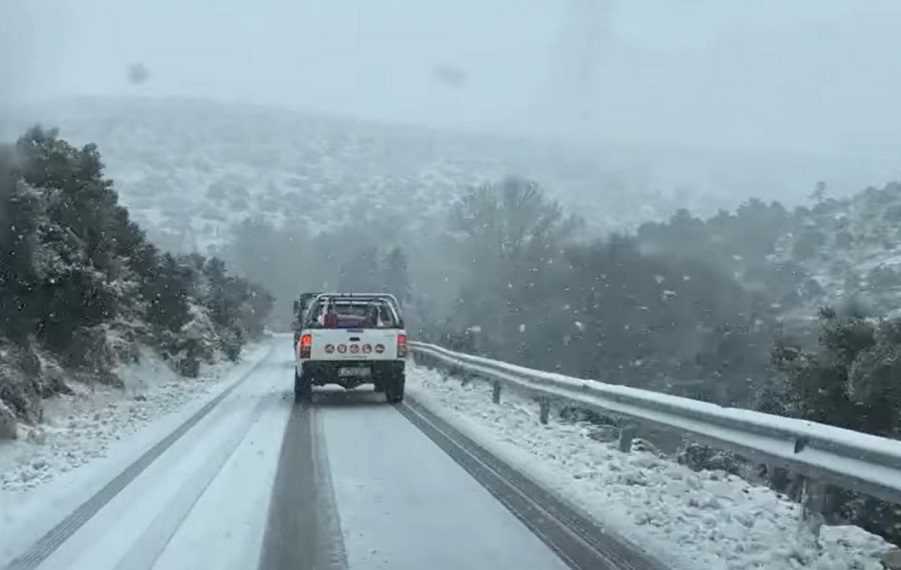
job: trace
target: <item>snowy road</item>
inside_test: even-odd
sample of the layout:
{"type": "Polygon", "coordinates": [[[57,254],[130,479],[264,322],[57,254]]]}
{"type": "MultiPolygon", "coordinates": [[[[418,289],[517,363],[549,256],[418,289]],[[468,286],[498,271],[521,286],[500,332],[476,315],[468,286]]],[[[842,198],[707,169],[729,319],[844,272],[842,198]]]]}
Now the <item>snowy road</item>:
{"type": "Polygon", "coordinates": [[[605,545],[602,536],[583,521],[558,522],[567,517],[554,502],[416,404],[395,407],[385,404],[382,395],[366,390],[317,392],[310,407],[292,403],[290,350],[280,350],[285,339],[276,339],[276,349],[244,378],[234,383],[119,474],[108,473],[110,483],[68,516],[60,512],[57,525],[9,564],[9,568],[75,569],[286,568],[408,569],[509,568],[531,569],[600,568],[653,568],[614,545],[605,545]]]}

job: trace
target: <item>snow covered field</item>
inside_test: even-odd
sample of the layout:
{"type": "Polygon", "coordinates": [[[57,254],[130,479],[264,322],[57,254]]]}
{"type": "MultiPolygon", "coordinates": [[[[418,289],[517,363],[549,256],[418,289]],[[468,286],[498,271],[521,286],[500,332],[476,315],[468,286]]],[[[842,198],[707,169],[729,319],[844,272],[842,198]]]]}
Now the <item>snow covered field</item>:
{"type": "Polygon", "coordinates": [[[676,569],[763,569],[880,570],[879,556],[891,547],[882,539],[855,527],[823,527],[818,547],[810,533],[800,530],[800,507],[764,487],[755,486],[727,473],[711,471],[696,472],[650,452],[636,451],[626,454],[617,450],[615,442],[605,443],[588,437],[592,426],[551,421],[547,426],[539,423],[536,403],[506,391],[500,405],[491,404],[491,385],[479,381],[462,386],[457,379],[446,379],[440,372],[414,366],[408,372],[407,393],[488,449],[571,502],[582,508],[609,530],[643,546],[676,569]]]}

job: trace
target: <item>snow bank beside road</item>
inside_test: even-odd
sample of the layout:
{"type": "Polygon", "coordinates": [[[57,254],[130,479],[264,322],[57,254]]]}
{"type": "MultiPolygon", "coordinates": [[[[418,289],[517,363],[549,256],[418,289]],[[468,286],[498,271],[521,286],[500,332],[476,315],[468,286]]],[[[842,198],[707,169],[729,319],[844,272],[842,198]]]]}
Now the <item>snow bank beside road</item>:
{"type": "MultiPolygon", "coordinates": [[[[65,463],[48,461],[47,470],[53,472],[37,484],[0,489],[0,567],[22,553],[112,481],[226,390],[246,378],[230,395],[238,413],[222,412],[218,405],[206,419],[219,412],[229,420],[221,424],[227,433],[233,419],[247,417],[246,402],[235,394],[272,389],[267,379],[262,388],[248,376],[253,375],[268,379],[275,383],[281,382],[291,369],[270,356],[279,345],[287,347],[283,340],[277,338],[247,348],[237,364],[225,364],[204,372],[201,378],[154,381],[154,376],[148,373],[143,383],[133,378],[129,381],[130,399],[120,390],[110,403],[117,403],[116,412],[109,417],[105,446],[91,454],[85,453],[83,437],[91,431],[71,429],[65,424],[41,445],[31,441],[30,455],[24,452],[23,459],[40,456],[46,458],[46,451],[37,447],[48,447],[55,443],[60,451],[67,449],[85,460],[77,468],[71,467],[65,472],[65,463]]],[[[94,394],[96,406],[75,397],[70,400],[79,402],[79,414],[72,414],[76,426],[95,422],[92,414],[106,409],[94,394]]],[[[150,505],[162,495],[179,492],[181,482],[177,480],[155,488],[158,494],[148,494],[146,489],[131,492],[144,493],[150,505]]],[[[178,457],[195,466],[204,461],[213,449],[201,449],[178,457]]],[[[190,435],[199,433],[190,431],[180,438],[168,450],[180,445],[189,450],[193,444],[190,435]]],[[[157,459],[141,473],[146,477],[160,469],[166,470],[157,459]]],[[[7,461],[10,447],[0,446],[0,459],[7,461]]],[[[66,400],[61,399],[59,404],[62,408],[66,400]]],[[[126,502],[129,511],[133,505],[126,502]]]]}
{"type": "MultiPolygon", "coordinates": [[[[228,379],[227,370],[234,367],[236,363],[224,362],[204,368],[198,378],[184,378],[173,372],[159,356],[148,350],[141,354],[140,363],[120,367],[117,372],[125,385],[125,390],[103,385],[71,383],[73,394],[56,396],[45,403],[43,423],[36,426],[19,426],[20,437],[16,440],[0,442],[0,491],[24,491],[40,486],[62,473],[68,472],[105,455],[112,444],[133,434],[148,422],[174,412],[191,400],[208,394],[228,379]]],[[[256,345],[246,347],[242,361],[258,360],[269,345],[256,345]]]]}
{"type": "Polygon", "coordinates": [[[127,381],[126,390],[95,391],[57,399],[47,406],[47,428],[18,440],[0,444],[0,555],[0,566],[34,542],[136,460],[200,409],[217,394],[256,368],[281,340],[274,339],[257,345],[246,346],[240,363],[207,368],[199,378],[188,379],[172,376],[154,376],[152,364],[146,362],[140,370],[125,368],[137,373],[127,381]]]}
{"type": "Polygon", "coordinates": [[[697,472],[648,452],[620,453],[614,443],[602,443],[589,437],[590,425],[556,423],[539,424],[536,403],[505,391],[502,405],[491,404],[491,386],[481,381],[461,386],[457,379],[447,380],[438,372],[412,366],[408,370],[408,394],[534,479],[587,511],[605,527],[654,553],[665,563],[688,570],[699,568],[733,570],[759,568],[776,569],[814,568],[820,570],[880,570],[879,556],[890,547],[884,540],[854,527],[825,527],[822,533],[818,550],[811,535],[799,529],[799,507],[765,487],[754,486],[734,476],[719,472],[697,472]]]}

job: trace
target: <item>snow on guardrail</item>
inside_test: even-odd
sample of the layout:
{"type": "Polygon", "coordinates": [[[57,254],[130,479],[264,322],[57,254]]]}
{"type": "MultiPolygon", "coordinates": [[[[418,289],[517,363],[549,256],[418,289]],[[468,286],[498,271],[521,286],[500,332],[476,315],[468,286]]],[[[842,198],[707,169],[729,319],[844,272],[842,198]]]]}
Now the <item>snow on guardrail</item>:
{"type": "Polygon", "coordinates": [[[496,382],[496,393],[502,384],[523,390],[544,401],[561,400],[639,423],[646,423],[687,433],[700,440],[776,467],[784,467],[818,481],[857,491],[901,505],[901,441],[871,435],[808,421],[772,415],[638,389],[540,371],[486,358],[455,352],[428,343],[410,342],[409,347],[417,358],[452,367],[496,382]]]}

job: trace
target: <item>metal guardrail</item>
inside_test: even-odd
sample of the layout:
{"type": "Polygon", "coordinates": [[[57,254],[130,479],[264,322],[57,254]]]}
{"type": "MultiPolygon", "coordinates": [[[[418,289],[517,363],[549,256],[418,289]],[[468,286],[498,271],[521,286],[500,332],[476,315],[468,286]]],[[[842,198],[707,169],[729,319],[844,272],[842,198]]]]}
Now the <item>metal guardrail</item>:
{"type": "Polygon", "coordinates": [[[808,421],[777,416],[638,389],[540,371],[480,357],[455,352],[428,343],[410,342],[409,346],[416,360],[427,365],[441,366],[493,381],[493,400],[499,403],[502,387],[507,386],[527,393],[539,400],[541,420],[546,423],[551,403],[561,401],[625,420],[632,424],[625,427],[621,436],[621,448],[629,450],[636,425],[648,424],[689,434],[692,438],[766,464],[799,473],[819,485],[826,483],[901,505],[901,441],[871,435],[808,421]]]}

